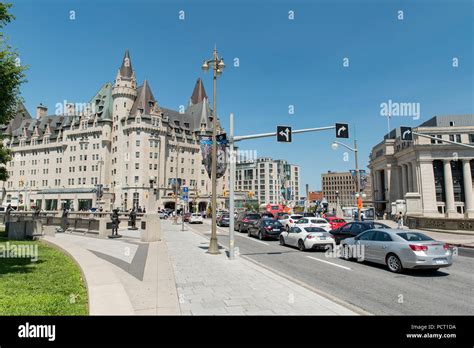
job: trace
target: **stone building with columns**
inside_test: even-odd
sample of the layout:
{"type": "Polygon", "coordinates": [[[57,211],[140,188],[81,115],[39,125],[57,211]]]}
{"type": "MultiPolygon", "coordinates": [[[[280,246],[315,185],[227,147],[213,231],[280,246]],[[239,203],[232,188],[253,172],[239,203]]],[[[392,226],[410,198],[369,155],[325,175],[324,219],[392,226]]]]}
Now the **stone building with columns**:
{"type": "MultiPolygon", "coordinates": [[[[3,206],[9,204],[26,207],[41,206],[43,210],[59,210],[64,206],[77,210],[101,207],[107,210],[117,208],[125,211],[135,207],[146,207],[150,206],[173,209],[175,204],[174,187],[176,181],[189,188],[189,209],[206,210],[211,198],[211,185],[209,177],[203,166],[199,140],[201,135],[209,135],[212,131],[212,113],[202,81],[198,79],[188,103],[177,111],[163,107],[155,98],[147,80],[138,85],[129,52],[127,50],[113,82],[106,82],[88,103],[67,103],[50,115],[46,106],[40,104],[33,118],[21,103],[15,118],[6,125],[0,126],[4,146],[11,150],[12,159],[7,165],[9,179],[2,183],[1,202],[3,206]],[[103,194],[96,194],[101,186],[103,194]]],[[[228,175],[218,181],[218,208],[224,205],[223,191],[228,189],[228,175]]],[[[218,121],[218,132],[223,131],[218,121]]]]}
{"type": "Polygon", "coordinates": [[[393,130],[385,136],[384,140],[372,148],[369,166],[371,170],[373,189],[373,199],[377,211],[391,213],[391,203],[401,199],[405,200],[407,205],[407,215],[416,216],[460,219],[465,218],[474,218],[474,198],[473,194],[474,164],[474,149],[442,141],[443,139],[466,144],[474,145],[474,115],[456,115],[452,116],[436,116],[412,129],[415,133],[426,134],[438,139],[432,139],[413,135],[413,141],[402,141],[399,128],[393,130]]]}

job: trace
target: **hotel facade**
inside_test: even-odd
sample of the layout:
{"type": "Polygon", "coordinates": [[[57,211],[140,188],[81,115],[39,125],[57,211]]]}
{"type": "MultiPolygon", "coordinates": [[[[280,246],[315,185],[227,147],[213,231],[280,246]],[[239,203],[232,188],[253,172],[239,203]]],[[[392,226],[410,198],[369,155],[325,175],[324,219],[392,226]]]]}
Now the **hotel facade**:
{"type": "MultiPolygon", "coordinates": [[[[38,206],[45,210],[59,210],[65,207],[75,210],[88,209],[99,206],[106,210],[117,208],[125,212],[133,207],[148,207],[150,200],[154,200],[154,207],[173,209],[175,204],[175,183],[189,187],[189,209],[206,210],[211,199],[211,181],[202,163],[199,136],[212,134],[212,114],[207,95],[201,80],[197,80],[186,109],[180,112],[163,107],[157,102],[147,81],[138,86],[128,50],[112,84],[108,82],[103,85],[91,100],[80,108],[73,104],[66,104],[61,113],[49,114],[46,106],[38,105],[34,119],[21,103],[14,119],[0,129],[3,135],[3,145],[11,151],[12,159],[7,165],[9,177],[2,185],[1,201],[3,206],[38,206]]],[[[218,208],[224,205],[223,191],[228,190],[227,173],[218,182],[218,208]]],[[[223,131],[218,120],[218,134],[223,131]]]]}

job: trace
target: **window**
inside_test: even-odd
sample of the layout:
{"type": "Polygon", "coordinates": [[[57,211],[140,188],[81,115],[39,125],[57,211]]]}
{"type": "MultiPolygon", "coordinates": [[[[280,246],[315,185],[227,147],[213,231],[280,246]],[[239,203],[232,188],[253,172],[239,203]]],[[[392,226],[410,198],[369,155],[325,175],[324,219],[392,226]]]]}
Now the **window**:
{"type": "Polygon", "coordinates": [[[380,231],[377,231],[375,237],[375,241],[379,241],[386,242],[392,241],[392,239],[390,235],[388,233],[380,231]]]}
{"type": "Polygon", "coordinates": [[[137,184],[138,184],[139,180],[139,178],[140,177],[136,176],[134,178],[134,183],[137,184]]]}
{"type": "Polygon", "coordinates": [[[371,230],[364,233],[359,236],[359,240],[374,240],[374,236],[376,231],[371,230]]]}
{"type": "Polygon", "coordinates": [[[456,142],[461,143],[461,135],[460,134],[456,134],[456,142]]]}
{"type": "Polygon", "coordinates": [[[140,140],[136,140],[136,146],[140,146],[140,140]]]}
{"type": "Polygon", "coordinates": [[[136,158],[140,158],[140,152],[136,152],[136,155],[135,153],[136,158]]]}
{"type": "Polygon", "coordinates": [[[139,169],[139,163],[135,163],[135,169],[139,169]]]}

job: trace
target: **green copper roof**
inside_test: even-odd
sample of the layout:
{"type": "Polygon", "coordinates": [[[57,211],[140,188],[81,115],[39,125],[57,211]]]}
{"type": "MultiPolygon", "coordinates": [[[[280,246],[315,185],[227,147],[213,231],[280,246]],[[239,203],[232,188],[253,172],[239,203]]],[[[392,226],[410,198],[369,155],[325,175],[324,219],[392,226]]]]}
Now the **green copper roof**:
{"type": "Polygon", "coordinates": [[[91,105],[94,105],[97,116],[102,120],[112,120],[113,101],[112,94],[112,83],[105,83],[97,93],[90,101],[91,105]]]}

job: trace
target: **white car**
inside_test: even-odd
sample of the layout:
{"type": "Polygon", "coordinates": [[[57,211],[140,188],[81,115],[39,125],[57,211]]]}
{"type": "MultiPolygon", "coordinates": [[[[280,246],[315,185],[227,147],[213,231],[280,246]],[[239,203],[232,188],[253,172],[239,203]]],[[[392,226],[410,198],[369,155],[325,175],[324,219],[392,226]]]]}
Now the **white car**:
{"type": "Polygon", "coordinates": [[[304,217],[296,221],[294,226],[303,227],[318,227],[323,229],[327,232],[331,231],[331,226],[329,222],[325,219],[321,218],[308,217],[304,217]]]}
{"type": "Polygon", "coordinates": [[[292,227],[293,227],[296,221],[302,218],[303,218],[303,216],[298,214],[290,214],[292,215],[284,214],[281,219],[279,219],[280,222],[284,227],[287,231],[292,227]]]}
{"type": "Polygon", "coordinates": [[[318,227],[304,227],[294,226],[296,227],[291,227],[289,231],[285,231],[281,233],[279,237],[280,245],[284,246],[286,245],[298,247],[302,251],[309,249],[322,249],[326,250],[330,249],[335,250],[336,245],[334,240],[331,234],[327,232],[323,229],[318,227]]]}
{"type": "Polygon", "coordinates": [[[189,223],[191,224],[196,223],[203,223],[203,219],[201,214],[197,213],[192,213],[189,219],[189,223]]]}

